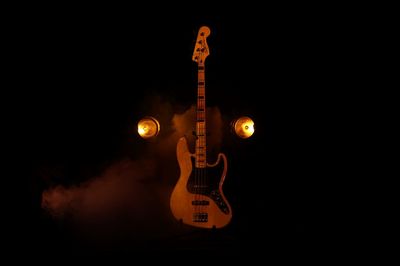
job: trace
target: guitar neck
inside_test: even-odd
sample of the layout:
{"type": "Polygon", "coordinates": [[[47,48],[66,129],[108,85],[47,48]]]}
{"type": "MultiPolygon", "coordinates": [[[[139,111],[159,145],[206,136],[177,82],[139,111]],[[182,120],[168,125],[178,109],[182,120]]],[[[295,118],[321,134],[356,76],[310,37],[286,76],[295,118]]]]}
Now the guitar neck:
{"type": "Polygon", "coordinates": [[[198,64],[198,87],[197,98],[196,121],[196,137],[197,135],[196,144],[196,152],[195,156],[196,160],[196,167],[201,168],[206,168],[206,110],[205,87],[205,68],[204,64],[198,64]]]}

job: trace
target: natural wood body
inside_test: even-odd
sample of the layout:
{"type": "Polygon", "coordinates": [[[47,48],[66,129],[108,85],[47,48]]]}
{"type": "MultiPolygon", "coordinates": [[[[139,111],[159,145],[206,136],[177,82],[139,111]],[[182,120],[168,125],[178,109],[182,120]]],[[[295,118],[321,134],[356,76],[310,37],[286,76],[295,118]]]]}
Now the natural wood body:
{"type": "Polygon", "coordinates": [[[218,156],[217,162],[214,164],[207,164],[207,167],[214,167],[220,163],[224,164],[223,170],[220,177],[216,176],[211,178],[220,178],[218,189],[223,199],[228,204],[229,213],[227,214],[223,213],[220,209],[210,197],[204,195],[194,194],[190,193],[187,189],[187,183],[194,167],[191,158],[195,156],[189,152],[186,139],[183,137],[179,139],[177,146],[177,157],[180,169],[180,177],[172,193],[170,200],[170,207],[175,218],[186,224],[198,227],[209,228],[220,228],[226,226],[230,221],[232,217],[232,211],[230,206],[223,193],[222,188],[227,170],[227,160],[225,155],[221,153],[218,156]],[[209,201],[209,205],[200,207],[202,212],[208,213],[208,222],[193,222],[193,213],[197,211],[199,207],[195,208],[192,204],[193,199],[200,200],[205,200],[209,201]]]}

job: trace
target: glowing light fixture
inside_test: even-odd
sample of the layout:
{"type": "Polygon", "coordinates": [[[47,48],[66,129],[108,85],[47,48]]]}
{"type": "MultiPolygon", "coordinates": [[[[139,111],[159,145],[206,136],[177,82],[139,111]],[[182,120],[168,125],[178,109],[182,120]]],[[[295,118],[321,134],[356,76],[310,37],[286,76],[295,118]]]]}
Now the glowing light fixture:
{"type": "Polygon", "coordinates": [[[154,117],[146,116],[138,122],[138,133],[142,138],[147,139],[152,137],[157,136],[160,130],[160,125],[159,123],[154,117]]]}
{"type": "Polygon", "coordinates": [[[232,126],[237,136],[238,136],[245,139],[251,137],[253,134],[255,130],[254,126],[254,122],[250,117],[244,116],[233,121],[232,126]]]}

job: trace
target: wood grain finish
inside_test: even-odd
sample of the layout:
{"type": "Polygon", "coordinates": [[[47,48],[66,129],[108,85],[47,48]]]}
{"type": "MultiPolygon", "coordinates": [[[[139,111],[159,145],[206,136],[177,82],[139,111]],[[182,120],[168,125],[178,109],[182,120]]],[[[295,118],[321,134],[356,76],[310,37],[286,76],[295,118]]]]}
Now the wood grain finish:
{"type": "Polygon", "coordinates": [[[198,227],[207,228],[220,228],[226,226],[230,221],[232,217],[232,211],[230,206],[223,193],[222,188],[227,171],[227,162],[225,154],[219,153],[217,161],[213,164],[208,164],[207,167],[216,167],[220,162],[224,164],[223,170],[219,184],[219,190],[224,201],[228,203],[229,213],[225,214],[222,212],[211,198],[204,195],[194,194],[188,192],[187,187],[187,183],[191,174],[193,169],[191,157],[196,156],[189,152],[186,138],[183,137],[179,139],[177,146],[177,157],[180,169],[180,177],[172,193],[170,200],[170,206],[173,214],[176,219],[179,220],[186,224],[198,227]],[[193,214],[200,210],[202,212],[208,213],[208,222],[193,222],[193,214]],[[206,200],[210,202],[210,204],[206,206],[196,207],[191,204],[194,199],[199,200],[206,200]]]}

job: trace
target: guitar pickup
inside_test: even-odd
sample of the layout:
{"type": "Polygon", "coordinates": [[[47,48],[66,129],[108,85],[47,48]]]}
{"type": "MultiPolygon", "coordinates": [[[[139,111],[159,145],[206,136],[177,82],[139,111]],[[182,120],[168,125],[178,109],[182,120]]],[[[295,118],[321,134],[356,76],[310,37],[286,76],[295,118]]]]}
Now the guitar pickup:
{"type": "Polygon", "coordinates": [[[204,206],[209,205],[209,201],[207,200],[194,200],[193,202],[192,200],[192,205],[197,206],[204,206]]]}
{"type": "Polygon", "coordinates": [[[208,222],[208,213],[193,213],[193,222],[208,222]]]}

